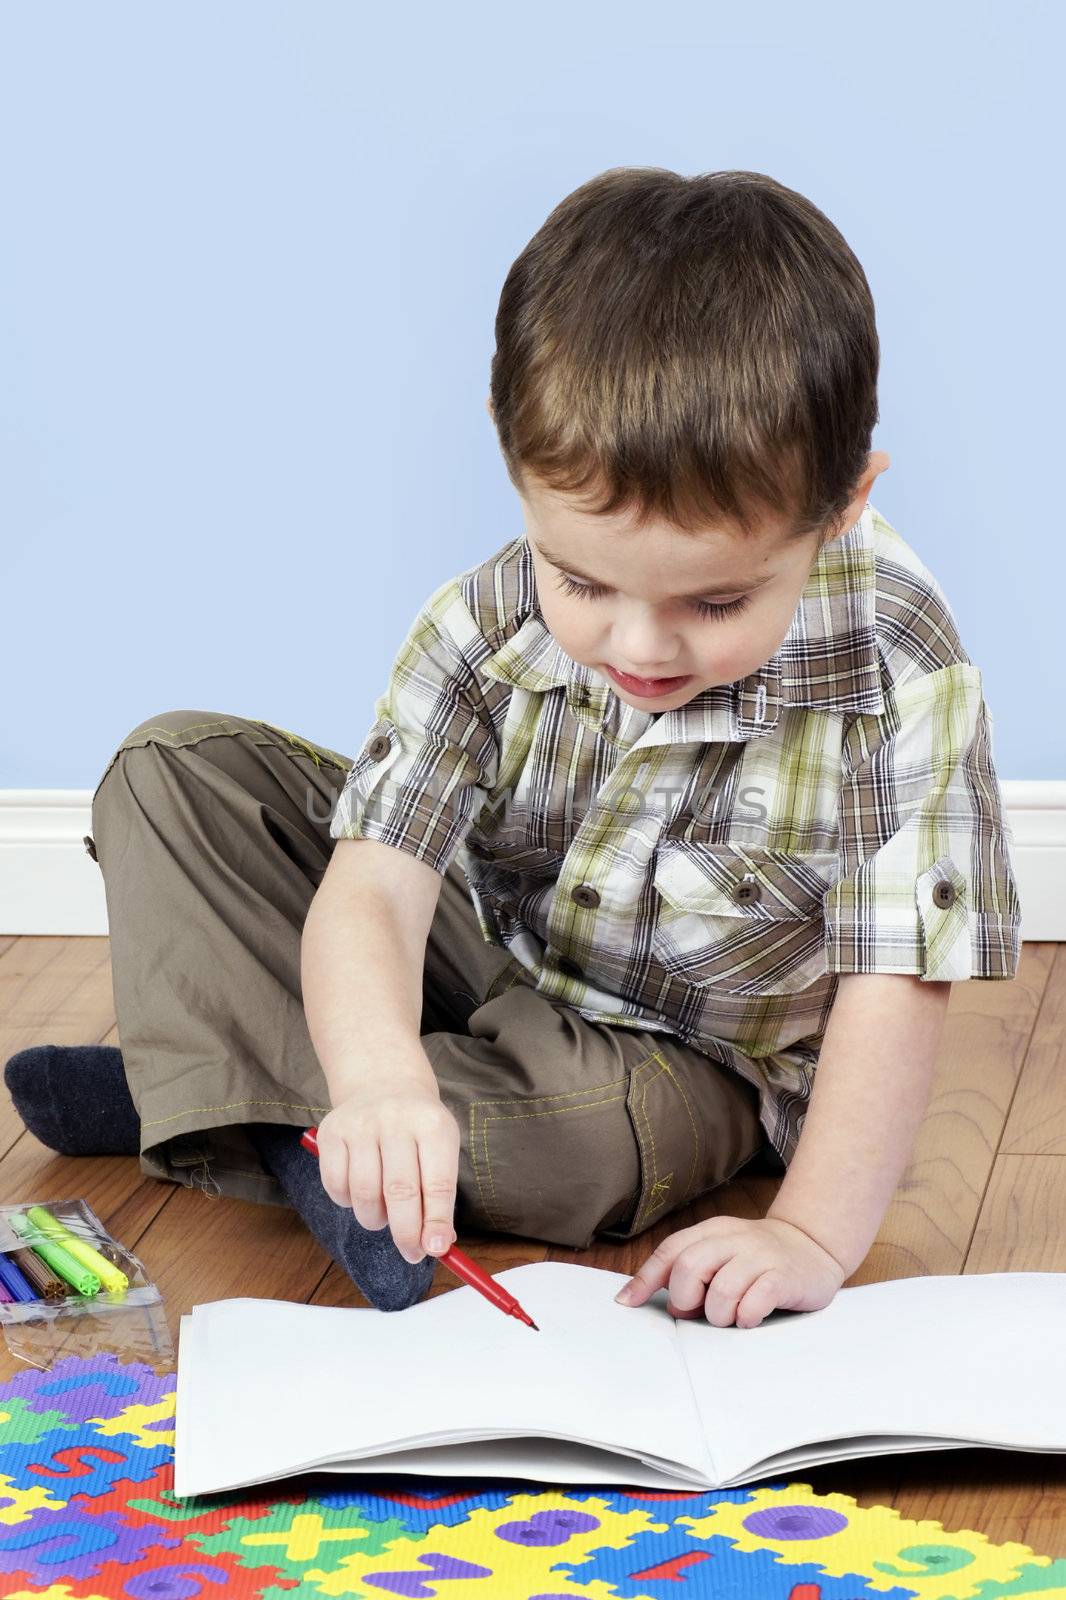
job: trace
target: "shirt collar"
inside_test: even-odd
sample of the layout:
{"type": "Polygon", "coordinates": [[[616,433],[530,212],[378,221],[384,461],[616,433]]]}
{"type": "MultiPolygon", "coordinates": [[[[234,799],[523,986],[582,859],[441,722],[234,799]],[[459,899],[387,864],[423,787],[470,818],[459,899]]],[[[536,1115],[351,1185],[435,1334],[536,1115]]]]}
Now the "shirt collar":
{"type": "MultiPolygon", "coordinates": [[[[872,541],[872,506],[868,503],[860,517],[846,533],[825,546],[814,563],[785,637],[770,660],[744,679],[706,689],[684,705],[661,714],[639,743],[739,741],[773,732],[783,711],[794,706],[829,711],[882,713],[884,706],[876,631],[876,559],[872,541]]],[[[589,727],[599,728],[612,687],[594,670],[571,659],[553,637],[535,605],[512,637],[480,666],[481,673],[537,694],[564,685],[571,713],[589,727]]],[[[528,541],[522,540],[521,590],[535,593],[535,581],[528,541]]]]}

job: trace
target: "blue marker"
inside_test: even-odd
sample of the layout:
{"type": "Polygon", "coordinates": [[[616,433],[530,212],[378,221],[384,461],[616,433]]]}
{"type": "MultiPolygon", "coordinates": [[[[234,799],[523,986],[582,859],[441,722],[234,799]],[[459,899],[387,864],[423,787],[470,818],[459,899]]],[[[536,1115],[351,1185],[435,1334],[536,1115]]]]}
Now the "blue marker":
{"type": "Polygon", "coordinates": [[[5,1253],[0,1252],[0,1279],[16,1301],[22,1303],[39,1300],[38,1294],[18,1267],[5,1253]]]}

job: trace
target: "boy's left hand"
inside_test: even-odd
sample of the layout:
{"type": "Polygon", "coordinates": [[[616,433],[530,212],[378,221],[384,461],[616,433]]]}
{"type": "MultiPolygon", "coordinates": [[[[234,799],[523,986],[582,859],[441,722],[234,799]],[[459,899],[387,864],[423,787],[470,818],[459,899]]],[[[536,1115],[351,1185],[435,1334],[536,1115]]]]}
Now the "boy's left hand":
{"type": "Polygon", "coordinates": [[[657,1247],[615,1298],[628,1305],[640,1305],[664,1285],[668,1290],[668,1310],[677,1317],[698,1317],[703,1314],[715,1327],[755,1327],[774,1309],[817,1310],[829,1304],[848,1274],[833,1256],[799,1227],[780,1218],[746,1219],[719,1215],[669,1236],[657,1247]]]}

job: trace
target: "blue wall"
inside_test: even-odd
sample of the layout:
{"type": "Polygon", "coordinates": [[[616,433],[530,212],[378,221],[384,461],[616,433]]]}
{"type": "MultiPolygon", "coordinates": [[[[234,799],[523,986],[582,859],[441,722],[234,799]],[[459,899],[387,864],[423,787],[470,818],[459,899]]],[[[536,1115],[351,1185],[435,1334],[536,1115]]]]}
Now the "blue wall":
{"type": "Polygon", "coordinates": [[[485,409],[496,303],[508,266],[556,202],[610,165],[761,169],[811,197],[839,226],[863,262],[874,292],[884,355],[877,445],[893,457],[872,498],[939,577],[985,680],[1001,779],[1066,776],[1058,649],[1063,623],[1064,536],[1055,509],[1062,427],[1061,16],[1051,4],[754,5],[587,3],[412,5],[185,3],[5,7],[0,104],[0,551],[6,684],[0,731],[0,787],[92,787],[125,732],[156,711],[181,707],[259,716],[350,754],[359,746],[400,637],[435,585],[521,531],[521,515],[485,409]]]}

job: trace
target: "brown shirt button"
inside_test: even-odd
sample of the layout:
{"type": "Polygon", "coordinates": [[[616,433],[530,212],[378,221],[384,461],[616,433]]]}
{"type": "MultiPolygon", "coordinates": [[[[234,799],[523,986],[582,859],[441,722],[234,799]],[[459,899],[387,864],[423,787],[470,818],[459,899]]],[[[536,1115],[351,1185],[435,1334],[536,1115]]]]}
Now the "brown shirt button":
{"type": "Polygon", "coordinates": [[[594,908],[600,904],[600,895],[591,885],[583,884],[575,887],[571,892],[571,898],[575,904],[588,908],[594,908]]]}
{"type": "Polygon", "coordinates": [[[379,760],[389,753],[391,746],[387,735],[376,735],[369,743],[366,748],[366,753],[374,760],[379,760]]]}
{"type": "Polygon", "coordinates": [[[91,835],[83,837],[83,842],[87,852],[94,861],[98,859],[94,841],[91,835]]]}
{"type": "Polygon", "coordinates": [[[753,903],[759,900],[761,895],[760,885],[754,879],[745,879],[738,884],[735,891],[734,898],[740,904],[753,903]]]}
{"type": "Polygon", "coordinates": [[[945,909],[952,906],[957,896],[956,886],[948,880],[940,880],[933,888],[933,900],[937,906],[945,909]]]}

